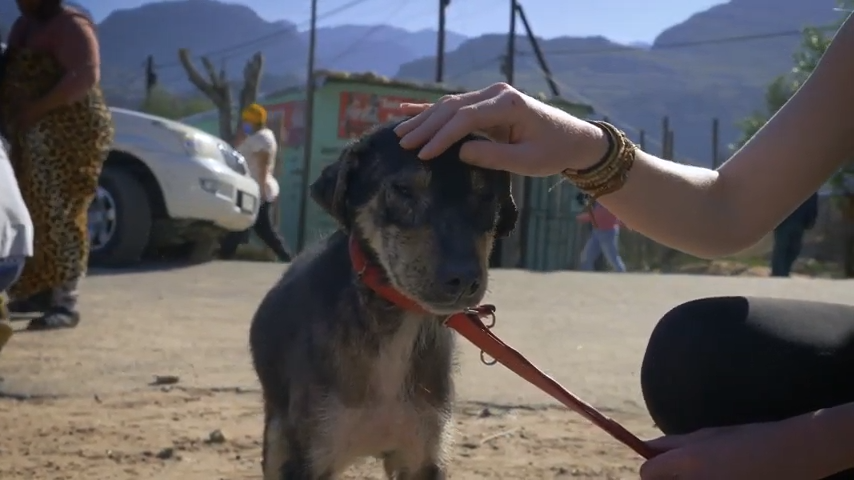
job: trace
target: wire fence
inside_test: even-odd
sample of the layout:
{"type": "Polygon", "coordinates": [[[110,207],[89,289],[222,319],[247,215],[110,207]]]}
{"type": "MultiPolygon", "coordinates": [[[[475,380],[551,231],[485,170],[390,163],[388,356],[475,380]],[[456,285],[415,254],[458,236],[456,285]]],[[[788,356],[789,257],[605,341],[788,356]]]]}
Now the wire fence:
{"type": "MultiPolygon", "coordinates": [[[[833,193],[828,189],[819,194],[819,216],[814,228],[806,232],[801,256],[794,270],[803,275],[843,278],[854,278],[854,193],[846,194],[833,193]]],[[[697,258],[665,246],[631,230],[625,229],[620,234],[621,255],[629,271],[722,274],[741,274],[768,275],[770,268],[770,259],[773,246],[773,232],[769,234],[754,246],[729,257],[714,261],[697,258]]],[[[643,130],[637,131],[634,140],[643,150],[671,161],[678,161],[674,156],[675,134],[668,117],[662,117],[661,131],[657,132],[661,147],[660,151],[647,150],[650,136],[643,130]]],[[[719,120],[711,119],[710,125],[708,165],[717,168],[729,157],[730,149],[719,140],[719,120]]],[[[569,268],[576,268],[584,245],[590,234],[589,229],[578,229],[576,241],[572,242],[572,258],[577,259],[569,268]]],[[[601,259],[596,269],[609,270],[601,259]]]]}

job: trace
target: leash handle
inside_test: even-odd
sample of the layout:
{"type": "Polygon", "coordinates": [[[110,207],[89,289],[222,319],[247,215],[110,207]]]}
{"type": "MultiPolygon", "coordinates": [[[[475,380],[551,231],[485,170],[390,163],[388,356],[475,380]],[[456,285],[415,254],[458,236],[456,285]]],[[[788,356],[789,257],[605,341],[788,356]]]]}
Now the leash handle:
{"type": "Polygon", "coordinates": [[[531,363],[521,354],[495,336],[483,322],[480,316],[491,316],[495,310],[493,306],[486,305],[464,313],[453,315],[446,320],[445,325],[454,330],[495,360],[524,379],[603,430],[615,439],[630,448],[645,459],[650,459],[661,453],[652,449],[643,441],[620,424],[602,413],[566,389],[531,363]]]}

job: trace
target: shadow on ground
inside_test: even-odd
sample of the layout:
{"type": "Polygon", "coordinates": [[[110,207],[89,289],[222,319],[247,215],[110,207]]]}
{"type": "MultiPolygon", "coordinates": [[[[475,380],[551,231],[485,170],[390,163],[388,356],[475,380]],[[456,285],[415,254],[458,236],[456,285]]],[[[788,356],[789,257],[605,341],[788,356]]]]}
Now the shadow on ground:
{"type": "Polygon", "coordinates": [[[167,272],[177,270],[186,269],[199,266],[199,263],[191,263],[186,261],[172,260],[166,261],[147,261],[135,266],[118,268],[98,267],[90,267],[87,274],[89,276],[105,276],[129,274],[149,273],[158,272],[167,272]]]}

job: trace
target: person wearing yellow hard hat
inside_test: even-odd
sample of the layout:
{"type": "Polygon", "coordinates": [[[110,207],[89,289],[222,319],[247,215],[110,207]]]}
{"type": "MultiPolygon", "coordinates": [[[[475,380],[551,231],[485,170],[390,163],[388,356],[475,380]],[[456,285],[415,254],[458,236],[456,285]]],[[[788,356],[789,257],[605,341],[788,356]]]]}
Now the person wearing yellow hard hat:
{"type": "MultiPolygon", "coordinates": [[[[262,106],[254,102],[243,109],[241,113],[241,124],[235,147],[246,160],[251,174],[260,187],[260,205],[256,221],[251,230],[274,252],[280,261],[285,262],[290,261],[291,255],[283,239],[273,226],[272,213],[272,204],[278,199],[279,185],[273,174],[278,149],[275,135],[267,126],[267,110],[262,106]]],[[[220,257],[225,258],[232,258],[237,248],[248,232],[240,232],[227,236],[221,244],[220,257]]]]}

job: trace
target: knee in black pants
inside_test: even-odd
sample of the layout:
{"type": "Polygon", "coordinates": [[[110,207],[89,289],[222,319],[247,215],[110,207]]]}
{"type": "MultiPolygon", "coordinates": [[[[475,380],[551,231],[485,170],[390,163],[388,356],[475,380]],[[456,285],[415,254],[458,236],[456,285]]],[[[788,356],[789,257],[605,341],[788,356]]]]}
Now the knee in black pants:
{"type": "Polygon", "coordinates": [[[663,317],[652,333],[641,369],[641,380],[645,401],[653,419],[666,434],[685,433],[707,427],[780,420],[816,410],[854,401],[854,331],[854,307],[794,300],[735,297],[719,297],[692,301],[676,307],[663,317]]]}
{"type": "MultiPolygon", "coordinates": [[[[651,417],[665,434],[689,433],[703,428],[782,420],[813,411],[854,401],[854,331],[854,307],[796,300],[735,297],[719,297],[691,301],[674,308],[663,317],[653,331],[644,357],[640,375],[644,398],[651,417]]],[[[833,480],[854,479],[854,470],[831,476],[833,480]]]]}

